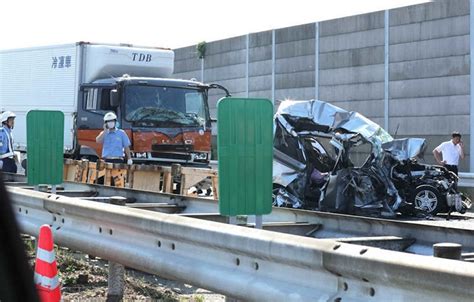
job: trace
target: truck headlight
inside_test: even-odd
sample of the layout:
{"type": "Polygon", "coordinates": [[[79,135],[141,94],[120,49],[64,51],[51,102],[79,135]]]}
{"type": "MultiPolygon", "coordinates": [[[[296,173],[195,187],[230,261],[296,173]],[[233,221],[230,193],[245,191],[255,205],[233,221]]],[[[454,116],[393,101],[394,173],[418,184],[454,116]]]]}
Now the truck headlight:
{"type": "Polygon", "coordinates": [[[207,153],[195,153],[195,159],[198,160],[207,160],[207,153]]]}

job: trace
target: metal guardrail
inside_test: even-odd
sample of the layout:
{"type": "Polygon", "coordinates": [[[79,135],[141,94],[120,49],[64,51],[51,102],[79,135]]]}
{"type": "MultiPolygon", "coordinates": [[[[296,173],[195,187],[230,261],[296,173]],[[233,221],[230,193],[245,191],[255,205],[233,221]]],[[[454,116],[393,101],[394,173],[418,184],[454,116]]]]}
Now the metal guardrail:
{"type": "MultiPolygon", "coordinates": [[[[444,216],[427,219],[413,218],[385,219],[325,212],[311,211],[274,207],[271,214],[263,216],[263,229],[303,236],[330,239],[346,242],[358,240],[359,244],[424,255],[433,255],[433,244],[444,242],[451,242],[461,244],[463,253],[467,254],[474,253],[474,214],[468,213],[463,215],[453,214],[448,222],[444,216]]],[[[127,206],[161,212],[219,222],[227,222],[227,218],[219,215],[217,201],[203,198],[162,193],[71,182],[65,182],[57,189],[60,195],[105,202],[112,196],[121,196],[127,198],[127,206]]],[[[27,187],[24,176],[11,174],[4,174],[10,186],[27,187]]],[[[255,221],[253,216],[239,217],[237,223],[242,226],[254,226],[255,221]]]]}
{"type": "MultiPolygon", "coordinates": [[[[324,212],[301,210],[275,207],[270,215],[263,215],[263,229],[303,236],[330,239],[347,242],[347,238],[365,239],[358,244],[378,247],[424,255],[433,255],[433,244],[444,242],[451,242],[461,244],[463,253],[474,253],[474,216],[471,212],[463,215],[453,214],[448,222],[443,216],[428,220],[416,218],[385,219],[324,212]]],[[[96,185],[65,182],[60,187],[58,194],[71,197],[84,198],[91,200],[106,202],[110,196],[122,196],[128,199],[127,206],[174,214],[218,222],[227,222],[227,218],[219,215],[217,202],[209,199],[186,196],[96,185]]],[[[11,186],[26,187],[25,178],[19,175],[3,174],[11,186]]],[[[255,221],[252,215],[238,220],[239,225],[252,226],[255,221]]]]}
{"type": "Polygon", "coordinates": [[[340,243],[333,240],[308,238],[265,231],[172,215],[93,202],[13,187],[9,187],[19,222],[24,232],[36,236],[40,225],[46,223],[53,226],[56,243],[91,254],[140,270],[179,280],[247,301],[345,301],[391,300],[408,301],[418,300],[441,301],[471,301],[474,293],[474,264],[463,262],[409,254],[350,244],[340,243]]]}
{"type": "Polygon", "coordinates": [[[468,173],[462,172],[458,174],[460,178],[458,184],[459,187],[466,187],[473,188],[474,186],[474,173],[468,173]]]}

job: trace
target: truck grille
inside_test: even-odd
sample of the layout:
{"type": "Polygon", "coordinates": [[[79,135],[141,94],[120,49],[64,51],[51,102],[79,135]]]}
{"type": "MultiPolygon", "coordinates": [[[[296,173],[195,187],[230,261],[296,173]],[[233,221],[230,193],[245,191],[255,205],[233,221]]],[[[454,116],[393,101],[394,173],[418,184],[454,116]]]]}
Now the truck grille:
{"type": "Polygon", "coordinates": [[[165,152],[190,152],[194,150],[194,149],[193,145],[177,144],[153,144],[152,147],[152,151],[165,152]]]}
{"type": "Polygon", "coordinates": [[[155,158],[170,159],[183,160],[187,161],[191,160],[191,155],[187,154],[166,153],[155,152],[151,152],[152,157],[155,158]]]}

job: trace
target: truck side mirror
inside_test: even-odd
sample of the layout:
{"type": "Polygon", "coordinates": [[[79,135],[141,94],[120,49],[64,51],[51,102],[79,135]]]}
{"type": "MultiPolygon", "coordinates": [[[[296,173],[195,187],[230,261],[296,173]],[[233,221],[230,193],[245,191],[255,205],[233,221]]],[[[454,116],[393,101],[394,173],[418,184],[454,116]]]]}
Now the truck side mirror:
{"type": "Polygon", "coordinates": [[[110,106],[113,107],[118,107],[119,105],[119,95],[117,90],[116,89],[112,89],[110,92],[110,106]]]}

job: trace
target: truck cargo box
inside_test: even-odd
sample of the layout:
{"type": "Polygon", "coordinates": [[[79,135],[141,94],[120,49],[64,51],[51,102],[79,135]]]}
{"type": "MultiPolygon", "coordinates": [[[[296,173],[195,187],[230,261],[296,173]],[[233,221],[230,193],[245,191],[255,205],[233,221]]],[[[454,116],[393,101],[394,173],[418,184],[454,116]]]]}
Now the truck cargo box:
{"type": "Polygon", "coordinates": [[[64,149],[71,150],[74,146],[74,118],[77,108],[79,91],[82,84],[90,84],[97,80],[117,77],[127,74],[132,76],[168,78],[173,72],[174,52],[168,49],[137,47],[114,45],[93,44],[80,42],[75,44],[39,47],[0,51],[0,107],[1,111],[10,110],[17,114],[14,132],[15,149],[26,150],[26,115],[29,110],[63,110],[65,117],[64,149]]]}

